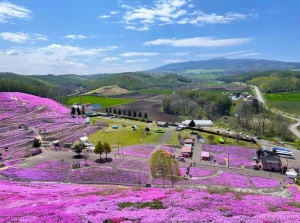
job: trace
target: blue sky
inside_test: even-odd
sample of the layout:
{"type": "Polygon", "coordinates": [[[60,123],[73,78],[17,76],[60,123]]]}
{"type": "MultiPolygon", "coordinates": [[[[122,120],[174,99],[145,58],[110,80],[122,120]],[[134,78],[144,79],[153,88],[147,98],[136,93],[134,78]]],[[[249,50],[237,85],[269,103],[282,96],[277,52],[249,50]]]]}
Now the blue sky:
{"type": "Polygon", "coordinates": [[[254,0],[250,1],[232,0],[159,0],[155,1],[145,0],[136,1],[132,0],[90,0],[86,1],[72,0],[54,0],[48,1],[26,0],[0,1],[0,72],[9,71],[24,74],[63,74],[67,73],[86,74],[119,72],[145,70],[174,62],[209,59],[215,57],[268,59],[299,62],[300,42],[300,2],[296,0],[291,1],[271,0],[254,0]]]}

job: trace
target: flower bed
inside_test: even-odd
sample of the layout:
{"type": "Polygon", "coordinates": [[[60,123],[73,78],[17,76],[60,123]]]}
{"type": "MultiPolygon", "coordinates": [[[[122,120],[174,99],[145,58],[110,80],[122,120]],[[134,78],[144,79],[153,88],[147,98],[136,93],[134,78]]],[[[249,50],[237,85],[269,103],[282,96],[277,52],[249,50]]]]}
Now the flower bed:
{"type": "MultiPolygon", "coordinates": [[[[104,159],[102,159],[103,163],[101,163],[94,161],[95,162],[91,161],[87,161],[87,162],[88,166],[107,166],[114,167],[120,164],[124,159],[120,159],[114,158],[106,162],[106,160],[104,159]]],[[[80,164],[81,166],[85,166],[86,162],[86,161],[82,160],[81,159],[80,164]]]]}
{"type": "Polygon", "coordinates": [[[281,223],[296,222],[300,222],[300,209],[289,205],[290,199],[271,196],[253,195],[245,195],[237,196],[231,193],[222,194],[211,194],[205,191],[191,190],[144,188],[109,187],[104,186],[93,187],[85,185],[48,184],[19,182],[8,182],[0,181],[1,194],[1,199],[5,201],[0,210],[0,222],[53,222],[62,223],[85,222],[146,222],[150,223],[181,222],[200,223],[215,222],[238,223],[236,222],[253,223],[260,222],[271,223],[276,222],[281,223]]]}
{"type": "MultiPolygon", "coordinates": [[[[230,155],[229,158],[229,166],[234,167],[241,167],[243,165],[248,168],[251,167],[251,162],[249,157],[249,159],[237,156],[238,155],[230,155]]],[[[214,158],[219,165],[226,165],[226,159],[228,159],[228,155],[227,155],[224,153],[220,154],[216,154],[214,158]]]]}
{"type": "MultiPolygon", "coordinates": [[[[124,155],[140,157],[149,158],[151,154],[155,147],[156,146],[150,145],[136,145],[138,146],[134,146],[126,147],[119,151],[120,154],[124,154],[124,155]]],[[[119,152],[117,151],[113,152],[116,154],[119,152]]]]}
{"type": "MultiPolygon", "coordinates": [[[[209,169],[202,169],[194,167],[191,167],[190,169],[190,173],[188,173],[194,177],[201,177],[208,176],[212,175],[216,173],[216,171],[209,169]]],[[[183,177],[186,173],[187,168],[185,167],[180,167],[180,170],[183,177]]]]}
{"type": "Polygon", "coordinates": [[[277,180],[276,180],[272,178],[256,177],[250,177],[251,182],[256,186],[254,187],[261,188],[265,188],[276,187],[280,186],[280,185],[277,180]]]}
{"type": "Polygon", "coordinates": [[[129,169],[143,171],[149,172],[150,171],[150,167],[149,162],[145,161],[135,160],[123,160],[125,161],[121,163],[118,167],[119,168],[129,169]]]}
{"type": "Polygon", "coordinates": [[[92,168],[87,168],[75,170],[72,170],[71,175],[71,181],[74,182],[88,181],[93,182],[114,183],[135,184],[139,184],[139,183],[143,184],[148,183],[149,175],[148,173],[141,172],[129,170],[120,169],[107,167],[94,167],[92,168]]]}
{"type": "Polygon", "coordinates": [[[11,167],[7,169],[5,169],[0,171],[0,175],[2,175],[6,177],[22,179],[33,180],[52,181],[62,181],[66,180],[68,171],[66,169],[65,171],[61,170],[49,170],[45,169],[29,168],[19,168],[11,167]]]}
{"type": "Polygon", "coordinates": [[[299,203],[300,203],[300,188],[296,186],[293,186],[289,187],[289,189],[291,193],[292,194],[295,201],[299,203]]]}
{"type": "Polygon", "coordinates": [[[7,166],[13,166],[18,164],[25,160],[26,159],[16,159],[14,160],[10,160],[5,162],[4,164],[7,166]]]}
{"type": "Polygon", "coordinates": [[[162,146],[162,148],[161,149],[169,153],[174,154],[175,154],[176,150],[176,148],[167,146],[162,146]]]}
{"type": "Polygon", "coordinates": [[[42,169],[60,169],[64,170],[69,168],[70,166],[71,165],[67,162],[58,161],[54,160],[50,160],[52,161],[45,161],[36,165],[35,168],[42,169]]]}

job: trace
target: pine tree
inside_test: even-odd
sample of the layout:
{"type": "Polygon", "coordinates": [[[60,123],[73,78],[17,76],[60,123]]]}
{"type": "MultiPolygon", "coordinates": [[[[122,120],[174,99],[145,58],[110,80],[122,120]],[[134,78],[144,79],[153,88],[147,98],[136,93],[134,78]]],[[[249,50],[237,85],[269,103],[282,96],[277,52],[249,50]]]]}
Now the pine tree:
{"type": "Polygon", "coordinates": [[[128,110],[128,116],[131,117],[131,110],[128,110]]]}
{"type": "Polygon", "coordinates": [[[78,116],[81,115],[80,107],[78,105],[77,110],[77,114],[78,116]]]}
{"type": "Polygon", "coordinates": [[[189,127],[194,128],[196,125],[194,121],[195,120],[191,120],[190,124],[189,122],[189,127]]]}
{"type": "Polygon", "coordinates": [[[126,110],[123,110],[123,115],[126,116],[126,110]]]}
{"type": "Polygon", "coordinates": [[[108,108],[106,108],[106,113],[108,113],[108,108]]]}
{"type": "Polygon", "coordinates": [[[136,111],[133,112],[133,117],[137,117],[136,111]]]}
{"type": "Polygon", "coordinates": [[[115,108],[114,107],[113,113],[116,114],[117,112],[115,108]]]}
{"type": "Polygon", "coordinates": [[[118,111],[118,115],[121,115],[122,114],[120,108],[118,111]]]}
{"type": "Polygon", "coordinates": [[[75,107],[72,107],[71,110],[71,114],[74,115],[75,115],[76,112],[75,107]]]}
{"type": "Polygon", "coordinates": [[[146,119],[147,121],[148,117],[148,116],[146,112],[144,114],[144,119],[146,119]]]}
{"type": "Polygon", "coordinates": [[[85,114],[85,106],[83,104],[81,112],[84,117],[85,114]]]}
{"type": "Polygon", "coordinates": [[[35,138],[33,142],[33,143],[32,147],[37,149],[38,148],[41,146],[41,141],[39,139],[35,138]]]}
{"type": "Polygon", "coordinates": [[[112,112],[112,108],[110,106],[109,111],[110,115],[112,112]]]}
{"type": "Polygon", "coordinates": [[[142,113],[140,112],[139,111],[138,117],[141,118],[143,117],[142,113]]]}

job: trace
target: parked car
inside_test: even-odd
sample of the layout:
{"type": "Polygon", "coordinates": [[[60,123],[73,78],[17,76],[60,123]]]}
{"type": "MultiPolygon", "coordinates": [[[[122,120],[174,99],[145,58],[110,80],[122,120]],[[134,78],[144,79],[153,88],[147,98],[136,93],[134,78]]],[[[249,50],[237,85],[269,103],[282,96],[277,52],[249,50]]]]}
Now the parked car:
{"type": "Polygon", "coordinates": [[[185,161],[185,158],[182,156],[178,156],[177,159],[179,161],[185,161]]]}

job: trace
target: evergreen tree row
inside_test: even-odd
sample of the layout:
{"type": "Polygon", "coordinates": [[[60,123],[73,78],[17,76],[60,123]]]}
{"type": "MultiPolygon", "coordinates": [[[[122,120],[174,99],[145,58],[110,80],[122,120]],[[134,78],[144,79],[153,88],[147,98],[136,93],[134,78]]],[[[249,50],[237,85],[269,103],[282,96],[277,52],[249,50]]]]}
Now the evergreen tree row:
{"type": "Polygon", "coordinates": [[[133,111],[133,114],[130,109],[126,112],[126,110],[123,110],[123,113],[121,109],[118,109],[118,112],[114,107],[113,111],[111,107],[110,108],[106,108],[106,113],[112,114],[125,115],[123,116],[134,117],[134,118],[137,117],[147,119],[148,119],[148,114],[145,112],[143,116],[142,112],[139,112],[138,115],[136,111],[133,111]]]}

